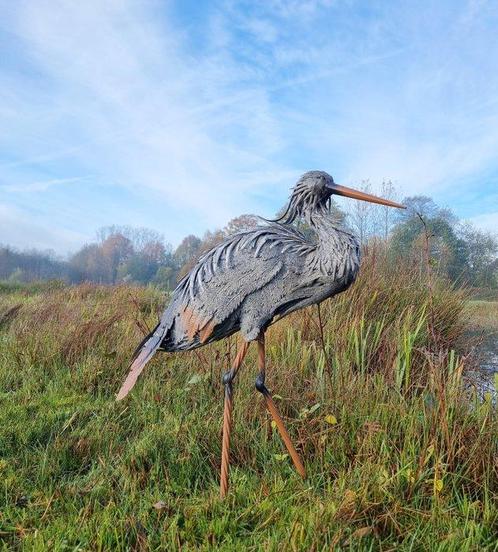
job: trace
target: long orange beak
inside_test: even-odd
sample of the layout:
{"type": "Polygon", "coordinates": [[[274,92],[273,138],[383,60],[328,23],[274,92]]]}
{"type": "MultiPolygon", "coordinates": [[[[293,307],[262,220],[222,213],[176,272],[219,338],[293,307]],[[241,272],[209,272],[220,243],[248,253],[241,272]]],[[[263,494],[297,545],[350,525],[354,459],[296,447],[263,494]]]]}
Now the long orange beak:
{"type": "Polygon", "coordinates": [[[332,193],[337,195],[378,204],[402,209],[406,209],[406,206],[389,200],[377,197],[376,196],[359,191],[340,185],[335,184],[330,188],[332,193]]]}

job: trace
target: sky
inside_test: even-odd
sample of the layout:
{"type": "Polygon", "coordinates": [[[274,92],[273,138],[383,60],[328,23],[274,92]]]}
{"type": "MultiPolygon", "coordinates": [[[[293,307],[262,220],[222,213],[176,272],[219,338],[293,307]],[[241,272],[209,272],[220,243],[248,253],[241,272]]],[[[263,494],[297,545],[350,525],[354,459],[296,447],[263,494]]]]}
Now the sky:
{"type": "Polygon", "coordinates": [[[107,0],[0,0],[0,243],[22,248],[51,249],[63,256],[95,238],[97,228],[115,223],[158,229],[174,246],[186,235],[224,226],[229,219],[246,212],[271,217],[286,201],[291,185],[308,169],[326,170],[340,183],[353,186],[367,179],[376,187],[386,178],[393,181],[403,196],[426,194],[484,230],[498,230],[498,2],[481,0],[400,1],[310,0],[206,0],[107,0]]]}

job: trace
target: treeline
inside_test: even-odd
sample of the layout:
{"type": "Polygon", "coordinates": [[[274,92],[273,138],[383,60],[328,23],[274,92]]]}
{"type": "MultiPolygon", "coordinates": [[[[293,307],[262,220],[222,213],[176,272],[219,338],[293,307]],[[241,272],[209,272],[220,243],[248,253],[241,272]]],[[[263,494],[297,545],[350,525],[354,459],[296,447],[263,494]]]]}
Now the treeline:
{"type": "Polygon", "coordinates": [[[101,284],[134,283],[146,285],[151,284],[165,290],[173,289],[180,277],[184,275],[202,253],[232,233],[252,227],[257,224],[258,218],[252,215],[243,215],[230,221],[226,227],[220,230],[206,232],[202,239],[193,235],[186,236],[175,250],[162,236],[153,230],[126,226],[110,226],[99,229],[95,242],[84,245],[81,249],[64,260],[59,258],[52,251],[43,252],[34,250],[20,251],[8,246],[0,246],[0,279],[23,283],[44,280],[62,280],[68,283],[78,283],[89,281],[101,284]]]}
{"type": "MultiPolygon", "coordinates": [[[[346,221],[359,238],[362,245],[381,240],[385,245],[393,263],[402,262],[411,264],[414,268],[425,270],[427,263],[437,272],[451,281],[476,288],[498,289],[498,234],[480,230],[471,224],[461,222],[450,209],[440,207],[429,197],[421,195],[404,198],[401,203],[406,206],[406,210],[400,210],[359,201],[350,201],[346,221]]],[[[390,181],[383,183],[380,190],[373,189],[368,181],[362,183],[361,190],[370,193],[375,193],[389,199],[400,201],[395,188],[390,181]]]]}
{"type": "MultiPolygon", "coordinates": [[[[99,230],[95,242],[83,246],[79,251],[63,260],[49,252],[31,251],[18,251],[8,246],[0,246],[0,279],[21,282],[55,279],[71,283],[90,281],[102,284],[113,284],[124,282],[156,286],[165,290],[173,289],[179,279],[190,269],[201,254],[231,234],[257,225],[259,219],[253,215],[242,215],[228,223],[223,229],[206,232],[202,238],[192,235],[186,236],[175,250],[160,234],[152,230],[122,226],[109,226],[99,230]]],[[[431,198],[424,196],[415,196],[403,199],[406,210],[402,211],[358,201],[348,203],[349,211],[344,213],[334,204],[334,212],[338,220],[352,229],[366,248],[373,242],[382,243],[393,263],[404,262],[422,270],[429,263],[431,268],[452,281],[478,288],[498,289],[498,236],[477,229],[471,225],[461,223],[451,211],[437,206],[431,198]]],[[[383,184],[377,194],[397,200],[395,187],[389,182],[383,184]]],[[[367,181],[360,186],[364,191],[375,192],[367,181]]]]}

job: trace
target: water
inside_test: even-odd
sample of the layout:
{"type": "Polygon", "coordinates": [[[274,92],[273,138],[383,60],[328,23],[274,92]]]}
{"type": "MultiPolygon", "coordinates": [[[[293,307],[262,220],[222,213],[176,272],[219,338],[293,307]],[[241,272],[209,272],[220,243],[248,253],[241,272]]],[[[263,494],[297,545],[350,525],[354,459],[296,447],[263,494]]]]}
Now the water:
{"type": "Polygon", "coordinates": [[[480,395],[483,397],[489,392],[494,400],[498,400],[498,393],[496,376],[498,373],[498,336],[487,336],[476,348],[475,353],[479,361],[477,369],[468,372],[467,376],[470,384],[476,386],[480,395]]]}
{"type": "Polygon", "coordinates": [[[498,389],[496,384],[498,380],[495,375],[498,374],[498,340],[493,340],[493,343],[481,351],[482,358],[480,366],[480,370],[483,378],[485,390],[491,392],[495,399],[495,401],[498,395],[498,389]]]}

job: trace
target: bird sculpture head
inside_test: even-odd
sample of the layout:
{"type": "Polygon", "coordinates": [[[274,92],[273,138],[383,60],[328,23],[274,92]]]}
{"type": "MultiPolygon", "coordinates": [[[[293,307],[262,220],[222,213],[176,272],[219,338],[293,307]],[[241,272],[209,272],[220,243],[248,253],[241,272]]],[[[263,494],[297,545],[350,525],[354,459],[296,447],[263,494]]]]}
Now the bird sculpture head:
{"type": "Polygon", "coordinates": [[[283,215],[274,222],[290,223],[297,219],[303,219],[310,223],[313,214],[327,214],[330,210],[332,195],[337,195],[387,206],[395,207],[404,209],[406,207],[401,204],[343,186],[336,184],[332,176],[323,171],[308,171],[298,180],[293,189],[287,206],[283,215]]]}

